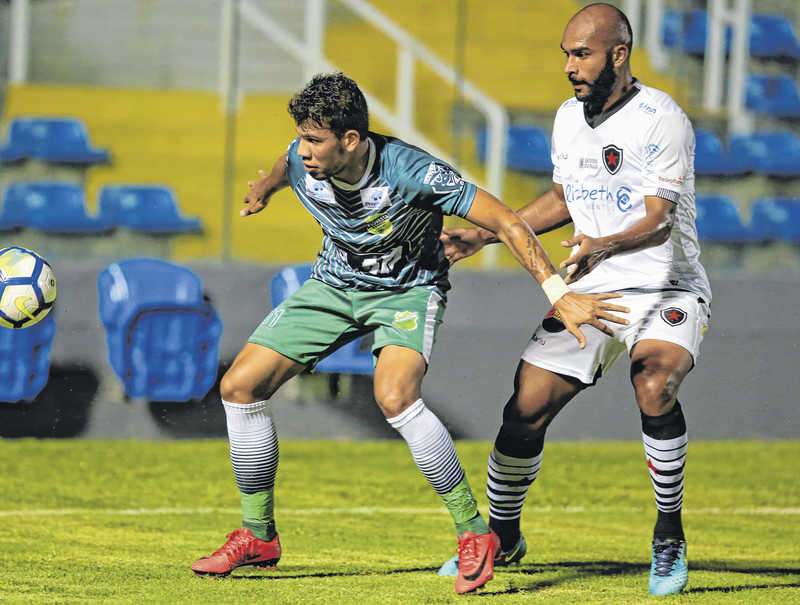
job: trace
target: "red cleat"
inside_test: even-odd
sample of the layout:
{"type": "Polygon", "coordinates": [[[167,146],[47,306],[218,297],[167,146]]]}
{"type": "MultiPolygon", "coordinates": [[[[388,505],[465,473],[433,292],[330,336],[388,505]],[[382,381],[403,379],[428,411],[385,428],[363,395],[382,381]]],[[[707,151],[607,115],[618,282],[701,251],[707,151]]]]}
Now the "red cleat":
{"type": "Polygon", "coordinates": [[[455,590],[457,594],[462,594],[475,591],[484,586],[486,582],[493,578],[493,570],[495,558],[502,555],[501,545],[499,537],[490,528],[490,533],[478,535],[466,531],[458,540],[458,572],[455,584],[455,590]]]}
{"type": "Polygon", "coordinates": [[[232,570],[244,566],[254,566],[262,570],[269,568],[274,569],[281,557],[282,551],[278,535],[270,542],[263,541],[257,538],[246,528],[241,528],[227,535],[228,541],[218,550],[211,555],[201,558],[190,567],[198,577],[207,575],[224,577],[230,574],[232,570]]]}

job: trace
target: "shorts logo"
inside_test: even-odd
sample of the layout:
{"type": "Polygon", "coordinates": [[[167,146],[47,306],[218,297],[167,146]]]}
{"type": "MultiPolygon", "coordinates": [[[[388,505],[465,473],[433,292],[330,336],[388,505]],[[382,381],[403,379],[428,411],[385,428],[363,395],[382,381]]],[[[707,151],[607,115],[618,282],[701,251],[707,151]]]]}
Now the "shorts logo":
{"type": "Polygon", "coordinates": [[[415,330],[418,326],[418,312],[401,311],[403,312],[397,311],[394,316],[393,324],[400,329],[406,331],[410,331],[415,330]]]}
{"type": "Polygon", "coordinates": [[[388,214],[382,214],[378,215],[371,215],[365,219],[368,231],[373,234],[383,236],[391,232],[393,226],[389,218],[388,214]]]}
{"type": "Polygon", "coordinates": [[[622,164],[623,156],[623,150],[612,144],[603,148],[603,153],[602,153],[604,165],[610,174],[614,175],[618,172],[622,164]]]}
{"type": "Polygon", "coordinates": [[[262,323],[262,325],[266,325],[270,328],[274,327],[284,313],[284,309],[279,308],[273,310],[265,319],[262,323]]]}
{"type": "Polygon", "coordinates": [[[560,313],[553,306],[542,321],[542,328],[546,331],[552,333],[557,333],[565,330],[566,328],[562,320],[560,313]]]}
{"type": "Polygon", "coordinates": [[[676,326],[680,325],[684,323],[686,319],[686,313],[682,310],[675,307],[671,307],[661,311],[661,316],[663,320],[667,323],[672,326],[676,326]]]}

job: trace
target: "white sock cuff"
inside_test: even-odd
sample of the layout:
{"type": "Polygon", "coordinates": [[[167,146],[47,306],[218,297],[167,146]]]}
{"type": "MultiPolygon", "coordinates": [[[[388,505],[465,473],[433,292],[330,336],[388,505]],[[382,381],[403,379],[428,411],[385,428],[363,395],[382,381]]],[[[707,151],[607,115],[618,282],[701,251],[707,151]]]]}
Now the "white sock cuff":
{"type": "Polygon", "coordinates": [[[270,404],[268,400],[264,400],[250,404],[241,404],[233,403],[222,400],[229,426],[235,426],[238,430],[262,426],[265,422],[272,423],[272,416],[270,404]]]}
{"type": "Polygon", "coordinates": [[[392,418],[387,418],[387,422],[395,429],[399,429],[412,420],[418,415],[422,413],[427,409],[422,399],[420,398],[399,415],[392,418]]]}

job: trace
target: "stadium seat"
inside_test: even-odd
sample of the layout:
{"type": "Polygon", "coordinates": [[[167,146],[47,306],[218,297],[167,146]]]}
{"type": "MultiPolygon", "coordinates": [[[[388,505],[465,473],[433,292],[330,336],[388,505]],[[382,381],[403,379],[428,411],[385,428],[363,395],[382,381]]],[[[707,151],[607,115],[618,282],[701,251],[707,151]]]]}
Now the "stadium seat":
{"type": "Polygon", "coordinates": [[[777,117],[800,117],[800,96],[796,82],[791,76],[785,75],[774,76],[759,74],[753,74],[747,77],[746,88],[746,97],[745,104],[747,108],[758,113],[767,114],[777,117]]]}
{"type": "Polygon", "coordinates": [[[752,238],[748,227],[744,224],[738,207],[735,201],[727,197],[719,195],[697,195],[696,200],[696,225],[698,236],[700,240],[723,244],[736,245],[743,245],[751,242],[752,238]]]}
{"type": "Polygon", "coordinates": [[[772,131],[733,135],[730,141],[731,156],[748,158],[751,165],[756,171],[770,176],[783,177],[793,177],[800,176],[800,141],[794,133],[787,131],[772,131]]]}
{"type": "Polygon", "coordinates": [[[746,174],[751,168],[748,156],[725,152],[720,140],[713,131],[706,129],[696,129],[695,134],[696,141],[695,160],[695,173],[701,175],[739,175],[746,174]]]}
{"type": "Polygon", "coordinates": [[[34,400],[46,385],[49,378],[50,354],[56,331],[56,321],[51,313],[38,323],[30,327],[19,329],[0,328],[0,401],[11,403],[34,400]]]}
{"type": "MultiPolygon", "coordinates": [[[[553,169],[550,153],[550,137],[544,129],[533,125],[515,125],[509,127],[506,149],[506,155],[507,165],[509,169],[535,173],[551,173],[553,169]]],[[[478,130],[477,141],[478,157],[485,162],[488,136],[486,127],[478,130]]]]}
{"type": "Polygon", "coordinates": [[[754,202],[751,208],[751,230],[756,241],[782,241],[800,245],[800,202],[795,198],[764,198],[754,202]]]}
{"type": "Polygon", "coordinates": [[[146,398],[152,401],[172,401],[181,402],[203,399],[217,379],[219,343],[223,329],[219,314],[204,296],[201,281],[195,273],[184,267],[156,259],[132,259],[110,265],[98,275],[99,307],[100,319],[106,330],[110,364],[123,384],[126,395],[132,398],[146,398]]]}
{"type": "MultiPolygon", "coordinates": [[[[795,35],[791,22],[781,15],[764,13],[751,14],[749,38],[749,51],[751,56],[769,59],[779,59],[783,58],[800,59],[800,46],[795,35]]],[[[696,10],[685,13],[674,10],[666,10],[663,15],[661,27],[662,42],[666,48],[679,49],[687,53],[701,55],[705,53],[709,22],[707,12],[703,10],[696,10]]],[[[728,25],[725,29],[725,53],[731,53],[733,39],[733,29],[728,25]]]]}
{"type": "Polygon", "coordinates": [[[91,147],[87,126],[81,120],[72,118],[17,117],[10,122],[8,142],[0,149],[0,162],[17,162],[27,159],[35,159],[53,163],[82,164],[93,164],[109,162],[110,156],[108,150],[91,147]]]}
{"type": "Polygon", "coordinates": [[[183,216],[173,190],[169,186],[159,185],[122,185],[116,184],[103,186],[98,193],[99,216],[111,224],[138,232],[153,234],[175,234],[197,232],[203,230],[200,219],[183,216]]]}
{"type": "MultiPolygon", "coordinates": [[[[314,369],[319,372],[347,374],[374,374],[373,354],[369,348],[365,346],[363,337],[341,347],[319,362],[314,369]]],[[[273,308],[277,306],[311,277],[313,265],[298,265],[285,268],[272,279],[270,286],[271,300],[273,308]]]]}
{"type": "Polygon", "coordinates": [[[87,215],[87,208],[83,189],[79,185],[63,182],[31,182],[16,182],[7,186],[4,192],[3,199],[2,223],[55,235],[84,234],[97,234],[109,231],[112,227],[106,221],[87,215]]]}

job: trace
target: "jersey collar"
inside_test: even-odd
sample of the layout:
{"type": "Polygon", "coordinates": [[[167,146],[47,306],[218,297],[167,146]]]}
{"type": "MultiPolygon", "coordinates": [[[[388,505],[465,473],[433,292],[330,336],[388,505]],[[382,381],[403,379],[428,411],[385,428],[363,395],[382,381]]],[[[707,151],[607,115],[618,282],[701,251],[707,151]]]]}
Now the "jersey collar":
{"type": "Polygon", "coordinates": [[[635,96],[639,93],[641,89],[638,81],[634,77],[631,89],[620,97],[618,100],[607,109],[592,117],[587,116],[586,111],[586,106],[584,103],[584,116],[587,124],[593,129],[595,129],[620,110],[635,96]]]}
{"type": "Polygon", "coordinates": [[[331,176],[330,181],[338,188],[347,191],[354,191],[362,189],[366,184],[372,171],[374,165],[376,154],[376,150],[375,145],[372,139],[368,137],[369,149],[369,157],[367,166],[361,179],[356,184],[350,184],[331,176]]]}

